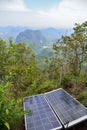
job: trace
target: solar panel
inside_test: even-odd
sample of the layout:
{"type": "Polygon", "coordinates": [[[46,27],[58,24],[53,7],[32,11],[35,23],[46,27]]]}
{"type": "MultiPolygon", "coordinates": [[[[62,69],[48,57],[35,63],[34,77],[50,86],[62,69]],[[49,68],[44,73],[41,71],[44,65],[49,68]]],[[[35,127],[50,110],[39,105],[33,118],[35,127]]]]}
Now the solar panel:
{"type": "Polygon", "coordinates": [[[29,114],[25,114],[25,124],[26,130],[59,130],[63,127],[62,126],[52,110],[43,96],[43,94],[38,94],[40,95],[28,97],[24,98],[24,109],[27,110],[25,109],[30,109],[31,113],[29,114]]]}
{"type": "Polygon", "coordinates": [[[87,119],[87,108],[85,107],[76,100],[71,96],[64,90],[60,88],[61,89],[59,89],[46,93],[45,96],[48,102],[51,106],[60,120],[61,120],[61,122],[65,128],[68,128],[78,123],[87,119]]]}

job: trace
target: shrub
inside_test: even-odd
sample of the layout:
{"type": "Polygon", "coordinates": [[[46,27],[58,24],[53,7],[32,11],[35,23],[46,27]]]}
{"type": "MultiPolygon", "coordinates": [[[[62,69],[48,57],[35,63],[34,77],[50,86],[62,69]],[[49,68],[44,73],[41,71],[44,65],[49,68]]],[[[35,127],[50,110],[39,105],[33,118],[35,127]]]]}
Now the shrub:
{"type": "Polygon", "coordinates": [[[87,107],[87,88],[81,92],[78,97],[78,100],[87,107]]]}
{"type": "Polygon", "coordinates": [[[7,129],[10,130],[10,129],[12,130],[17,128],[18,126],[18,124],[20,124],[21,119],[24,119],[22,118],[24,113],[21,107],[22,105],[22,101],[23,100],[19,99],[16,100],[12,94],[12,93],[9,92],[9,88],[11,85],[12,84],[8,82],[4,85],[1,85],[0,83],[0,130],[3,126],[3,130],[7,129]],[[14,129],[13,127],[14,125],[14,129]]]}
{"type": "Polygon", "coordinates": [[[67,89],[71,87],[72,87],[73,83],[72,82],[72,75],[70,74],[66,74],[63,78],[61,84],[65,89],[67,89]]]}

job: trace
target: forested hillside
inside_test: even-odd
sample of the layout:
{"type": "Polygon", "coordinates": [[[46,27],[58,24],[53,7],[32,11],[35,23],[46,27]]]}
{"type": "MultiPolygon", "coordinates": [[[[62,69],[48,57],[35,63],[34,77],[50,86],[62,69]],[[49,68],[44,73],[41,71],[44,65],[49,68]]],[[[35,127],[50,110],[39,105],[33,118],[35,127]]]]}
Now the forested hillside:
{"type": "MultiPolygon", "coordinates": [[[[12,40],[13,39],[9,39],[9,45],[4,39],[0,39],[0,112],[0,130],[19,130],[21,129],[21,125],[23,121],[23,116],[25,112],[23,110],[23,97],[28,96],[46,92],[57,88],[61,87],[68,91],[70,93],[82,103],[86,106],[87,106],[87,22],[85,22],[81,24],[75,24],[74,28],[73,29],[73,33],[70,35],[65,35],[61,37],[53,44],[53,50],[52,54],[44,58],[43,65],[39,66],[38,65],[37,60],[35,52],[29,46],[22,42],[18,43],[15,44],[12,40]]],[[[29,109],[27,112],[29,113],[29,109]]]]}
{"type": "Polygon", "coordinates": [[[39,45],[37,46],[42,46],[42,45],[47,43],[47,42],[46,38],[42,35],[41,31],[37,30],[33,31],[35,30],[26,30],[23,32],[19,33],[19,34],[16,38],[16,43],[19,42],[26,42],[27,44],[31,43],[29,44],[35,43],[39,45]]]}

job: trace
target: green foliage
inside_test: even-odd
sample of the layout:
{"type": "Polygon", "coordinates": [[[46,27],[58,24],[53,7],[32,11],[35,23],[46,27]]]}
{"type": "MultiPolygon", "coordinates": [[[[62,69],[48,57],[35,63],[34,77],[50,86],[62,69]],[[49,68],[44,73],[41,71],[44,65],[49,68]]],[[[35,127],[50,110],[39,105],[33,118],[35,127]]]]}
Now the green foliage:
{"type": "Polygon", "coordinates": [[[43,79],[41,83],[37,88],[37,93],[44,93],[50,91],[59,87],[59,81],[54,79],[43,79]]]}
{"type": "Polygon", "coordinates": [[[36,65],[35,56],[34,52],[29,48],[31,47],[26,46],[25,43],[22,43],[14,44],[11,38],[9,41],[9,45],[5,44],[7,43],[1,39],[0,40],[0,85],[0,112],[0,130],[1,128],[1,127],[5,129],[9,129],[14,130],[19,129],[20,125],[21,121],[22,123],[24,113],[22,109],[22,92],[26,91],[29,86],[30,88],[30,86],[35,79],[36,75],[36,65]],[[14,129],[13,127],[14,125],[14,129]]]}
{"type": "Polygon", "coordinates": [[[71,36],[63,36],[54,44],[53,48],[54,48],[52,57],[42,57],[42,62],[43,60],[42,67],[40,63],[36,63],[36,59],[35,54],[25,43],[20,43],[14,44],[11,38],[8,45],[7,44],[4,40],[0,39],[0,129],[3,130],[9,129],[14,130],[19,130],[20,125],[23,119],[23,114],[27,112],[30,113],[30,111],[23,112],[22,107],[22,100],[24,96],[34,95],[39,93],[43,93],[49,91],[50,91],[59,87],[62,87],[71,93],[76,97],[86,106],[87,106],[87,76],[86,72],[87,68],[87,22],[84,23],[80,25],[78,24],[75,25],[74,31],[71,36]],[[84,68],[85,65],[85,70],[84,68]]]}
{"type": "Polygon", "coordinates": [[[87,87],[87,75],[84,75],[80,74],[79,76],[75,76],[71,73],[68,73],[63,77],[62,82],[62,86],[66,89],[73,88],[75,86],[82,90],[83,89],[86,87],[87,87]]]}
{"type": "Polygon", "coordinates": [[[7,49],[6,42],[1,39],[0,40],[0,81],[3,80],[4,77],[6,73],[5,69],[5,65],[7,65],[8,54],[7,49]]]}
{"type": "Polygon", "coordinates": [[[63,83],[61,83],[64,88],[66,89],[71,88],[73,84],[72,79],[72,75],[68,74],[67,74],[63,77],[62,82],[63,83]]]}
{"type": "Polygon", "coordinates": [[[0,50],[1,55],[0,56],[0,62],[1,60],[0,67],[0,79],[1,83],[3,80],[3,82],[8,81],[12,82],[13,88],[12,88],[13,90],[11,91],[14,91],[15,95],[16,96],[20,94],[18,90],[22,91],[26,90],[29,85],[31,85],[34,80],[36,76],[36,65],[35,56],[34,52],[29,48],[31,47],[27,47],[25,43],[22,43],[14,44],[10,38],[9,45],[7,45],[5,44],[7,43],[2,40],[0,40],[1,47],[0,50]]]}
{"type": "Polygon", "coordinates": [[[78,100],[87,107],[87,88],[83,90],[78,97],[78,100]]]}
{"type": "Polygon", "coordinates": [[[63,66],[66,71],[67,71],[67,69],[75,75],[78,75],[80,72],[82,68],[81,68],[85,61],[86,63],[87,61],[87,22],[84,23],[80,25],[78,24],[76,24],[74,28],[74,32],[70,35],[72,36],[63,36],[55,43],[54,44],[53,48],[55,51],[55,56],[57,61],[61,60],[59,61],[61,61],[61,65],[63,66]]]}
{"type": "Polygon", "coordinates": [[[1,110],[0,115],[0,130],[3,126],[3,129],[5,126],[5,130],[7,128],[8,130],[13,129],[13,128],[12,128],[14,124],[15,126],[14,128],[17,128],[19,123],[21,120],[22,117],[23,119],[23,115],[24,113],[21,107],[22,101],[23,100],[19,99],[16,100],[12,94],[11,92],[10,94],[9,88],[11,87],[11,83],[7,82],[5,85],[1,85],[0,83],[0,112],[1,110]]]}

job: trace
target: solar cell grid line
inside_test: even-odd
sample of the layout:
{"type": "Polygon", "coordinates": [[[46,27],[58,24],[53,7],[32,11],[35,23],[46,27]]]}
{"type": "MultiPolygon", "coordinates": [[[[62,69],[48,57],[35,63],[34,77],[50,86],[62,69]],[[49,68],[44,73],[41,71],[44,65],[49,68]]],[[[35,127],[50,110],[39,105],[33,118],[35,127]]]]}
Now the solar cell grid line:
{"type": "Polygon", "coordinates": [[[44,94],[40,94],[38,95],[29,97],[25,97],[24,100],[24,110],[29,109],[30,109],[31,113],[29,114],[25,114],[25,126],[26,130],[61,130],[62,128],[62,126],[60,122],[57,118],[55,114],[52,110],[51,108],[45,99],[43,95],[44,94]]]}
{"type": "Polygon", "coordinates": [[[55,90],[45,93],[44,95],[46,99],[55,112],[57,116],[60,120],[61,122],[64,126],[65,128],[69,127],[68,128],[79,123],[80,122],[85,121],[83,120],[87,120],[87,108],[84,106],[78,101],[71,96],[71,95],[61,88],[56,90],[55,90]]]}

